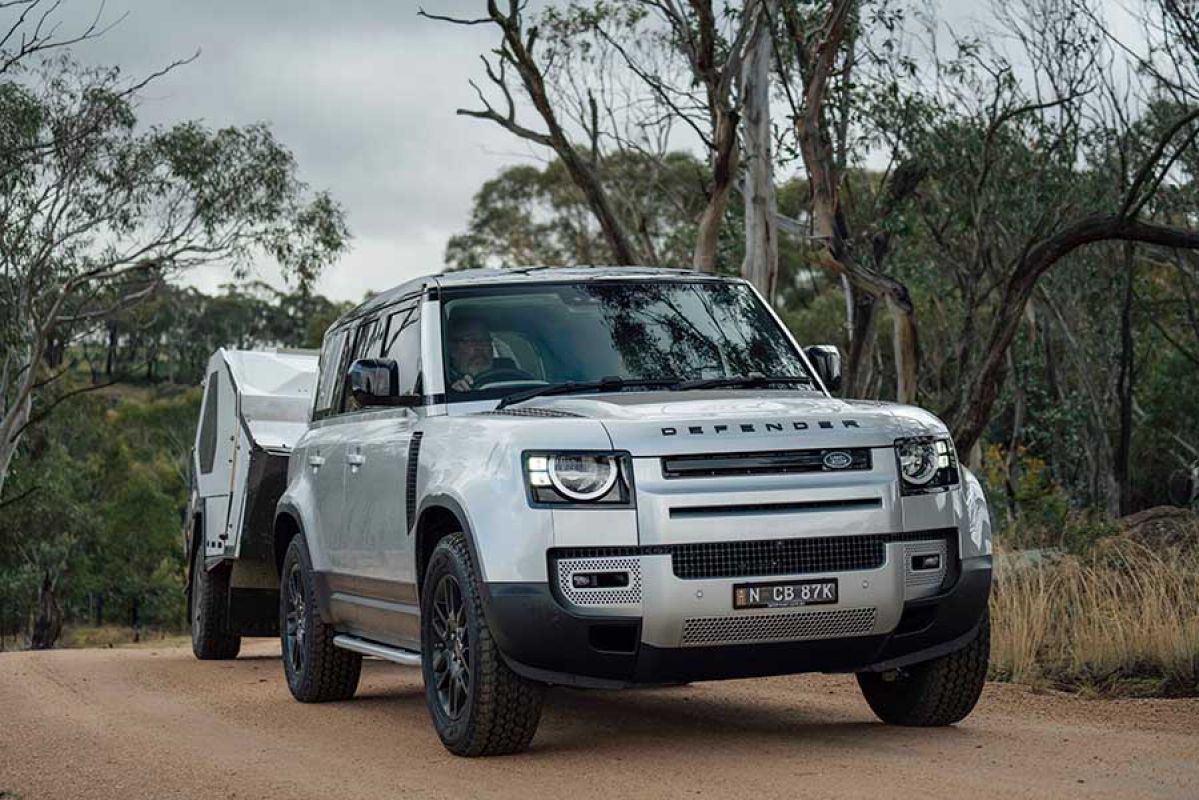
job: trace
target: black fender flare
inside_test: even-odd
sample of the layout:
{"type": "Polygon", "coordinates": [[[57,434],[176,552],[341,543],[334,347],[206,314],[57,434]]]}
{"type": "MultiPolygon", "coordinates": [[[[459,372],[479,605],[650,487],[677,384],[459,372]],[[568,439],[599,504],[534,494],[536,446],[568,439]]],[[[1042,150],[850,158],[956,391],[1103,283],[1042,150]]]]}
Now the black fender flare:
{"type": "MultiPolygon", "coordinates": [[[[285,552],[277,552],[278,538],[277,532],[280,520],[286,517],[290,524],[295,526],[296,532],[295,536],[302,537],[311,554],[311,542],[308,540],[301,513],[295,503],[281,500],[276,507],[272,529],[272,557],[276,565],[281,568],[285,552]]],[[[331,623],[332,619],[329,585],[323,574],[318,572],[314,576],[314,584],[316,588],[316,604],[318,613],[324,622],[331,623]]]]}
{"type": "Polygon", "coordinates": [[[423,540],[420,533],[421,529],[420,521],[427,511],[438,508],[449,512],[457,521],[459,530],[464,534],[472,560],[480,571],[480,579],[484,584],[476,537],[465,512],[460,503],[452,496],[440,493],[427,495],[419,502],[414,518],[414,550],[416,574],[419,601],[420,588],[423,584],[423,569],[425,565],[420,562],[420,555],[423,551],[423,540]]]}

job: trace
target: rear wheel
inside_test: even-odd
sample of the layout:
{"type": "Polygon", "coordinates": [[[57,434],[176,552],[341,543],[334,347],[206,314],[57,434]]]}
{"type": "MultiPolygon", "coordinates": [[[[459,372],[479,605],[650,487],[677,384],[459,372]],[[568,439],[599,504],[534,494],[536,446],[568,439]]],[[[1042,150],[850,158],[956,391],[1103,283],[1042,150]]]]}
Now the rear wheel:
{"type": "Polygon", "coordinates": [[[945,656],[888,673],[860,673],[857,677],[864,696],[874,713],[885,723],[907,726],[931,727],[951,725],[964,719],[975,707],[985,683],[989,658],[989,615],[985,615],[980,625],[976,638],[963,648],[945,656]]]}
{"type": "Polygon", "coordinates": [[[461,756],[501,755],[523,751],[529,746],[540,720],[545,685],[520,677],[509,668],[501,656],[483,614],[480,582],[463,534],[457,532],[440,541],[430,557],[423,584],[421,610],[422,667],[427,703],[437,732],[447,750],[461,756]]]}
{"type": "Polygon", "coordinates": [[[303,537],[297,535],[291,541],[285,554],[280,587],[280,628],[283,663],[288,686],[293,696],[301,702],[323,702],[349,699],[355,693],[360,676],[362,658],[360,654],[336,647],[332,642],[336,634],[333,627],[322,621],[316,606],[315,580],[310,558],[303,537]]]}
{"type": "Polygon", "coordinates": [[[230,571],[226,565],[217,566],[213,571],[206,571],[201,554],[197,554],[192,570],[189,609],[193,652],[196,658],[203,660],[226,660],[235,658],[240,650],[241,637],[226,632],[228,621],[228,604],[230,571]]]}

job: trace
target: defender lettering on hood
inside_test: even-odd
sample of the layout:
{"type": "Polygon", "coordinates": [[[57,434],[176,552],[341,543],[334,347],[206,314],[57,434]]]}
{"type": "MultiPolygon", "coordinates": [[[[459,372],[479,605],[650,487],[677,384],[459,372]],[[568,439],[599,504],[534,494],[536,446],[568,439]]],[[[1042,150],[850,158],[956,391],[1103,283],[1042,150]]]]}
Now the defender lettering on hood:
{"type": "MultiPolygon", "coordinates": [[[[772,432],[787,433],[805,431],[815,427],[822,429],[833,429],[836,422],[828,420],[819,420],[812,423],[804,421],[724,424],[702,425],[689,425],[684,427],[682,432],[688,435],[708,435],[712,434],[772,432]]],[[[660,429],[663,436],[675,436],[680,434],[680,428],[667,426],[660,429]]],[[[855,419],[838,420],[843,428],[862,428],[855,419]]]]}

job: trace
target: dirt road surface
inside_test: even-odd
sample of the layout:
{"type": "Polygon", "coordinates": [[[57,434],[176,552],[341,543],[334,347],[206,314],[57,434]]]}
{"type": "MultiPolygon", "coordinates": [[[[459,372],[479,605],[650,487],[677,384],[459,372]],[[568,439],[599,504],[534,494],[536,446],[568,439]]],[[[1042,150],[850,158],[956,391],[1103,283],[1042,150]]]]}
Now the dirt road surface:
{"type": "Polygon", "coordinates": [[[356,699],[339,704],[303,705],[292,701],[283,682],[276,643],[255,639],[234,662],[197,662],[184,646],[0,654],[0,798],[121,798],[468,798],[726,797],[742,799],[852,797],[950,797],[960,800],[1009,797],[1199,798],[1199,701],[1105,701],[1033,693],[1015,686],[989,685],[977,711],[961,726],[936,730],[895,729],[875,722],[850,676],[804,676],[619,692],[552,691],[531,753],[510,757],[463,761],[444,752],[429,723],[419,671],[368,660],[356,699]]]}

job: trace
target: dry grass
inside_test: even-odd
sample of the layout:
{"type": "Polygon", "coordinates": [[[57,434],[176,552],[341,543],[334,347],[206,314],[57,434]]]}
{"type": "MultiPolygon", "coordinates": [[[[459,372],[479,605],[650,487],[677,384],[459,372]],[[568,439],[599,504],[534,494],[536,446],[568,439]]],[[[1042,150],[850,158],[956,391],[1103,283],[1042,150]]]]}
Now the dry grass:
{"type": "Polygon", "coordinates": [[[1103,693],[1199,695],[1199,549],[1170,548],[1157,551],[1130,538],[1114,537],[1098,544],[1086,557],[1068,556],[1052,563],[1032,566],[999,560],[992,602],[993,634],[992,668],[995,677],[1034,685],[1092,689],[1103,693]]]}
{"type": "Polygon", "coordinates": [[[128,627],[109,625],[103,626],[66,626],[56,648],[97,648],[135,646],[160,646],[177,644],[187,641],[185,637],[173,632],[145,629],[138,631],[128,627]]]}

